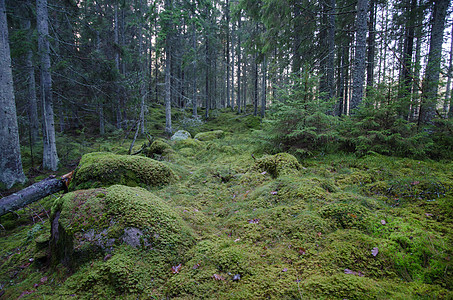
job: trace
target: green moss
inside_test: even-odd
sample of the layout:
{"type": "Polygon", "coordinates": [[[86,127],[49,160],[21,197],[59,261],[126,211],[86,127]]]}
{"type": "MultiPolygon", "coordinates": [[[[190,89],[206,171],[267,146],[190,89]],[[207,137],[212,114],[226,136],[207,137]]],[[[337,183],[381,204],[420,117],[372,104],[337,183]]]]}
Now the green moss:
{"type": "Polygon", "coordinates": [[[199,140],[197,140],[189,138],[189,139],[177,141],[175,143],[175,148],[179,149],[186,148],[190,148],[196,150],[200,150],[204,148],[205,147],[205,143],[199,140]]]}
{"type": "Polygon", "coordinates": [[[112,251],[117,246],[124,242],[148,251],[160,251],[167,254],[167,260],[184,253],[194,240],[192,232],[176,214],[160,199],[144,189],[115,185],[107,188],[77,191],[67,194],[57,201],[52,210],[52,217],[56,218],[59,212],[58,226],[60,238],[54,246],[54,250],[57,260],[67,261],[70,266],[79,264],[83,259],[90,258],[100,251],[112,251]],[[99,193],[106,196],[98,197],[99,193]]]}
{"type": "Polygon", "coordinates": [[[148,185],[153,186],[159,186],[167,184],[174,181],[176,177],[172,170],[162,163],[145,157],[135,156],[118,155],[101,152],[97,152],[84,155],[81,160],[70,187],[70,190],[82,189],[109,186],[115,184],[121,184],[131,186],[144,186],[148,185]]]}
{"type": "Polygon", "coordinates": [[[275,178],[281,175],[289,174],[294,173],[301,169],[302,167],[295,157],[290,154],[286,153],[280,153],[275,155],[269,156],[265,156],[257,161],[253,169],[263,172],[267,172],[274,178],[275,178]]]}
{"type": "Polygon", "coordinates": [[[195,135],[194,139],[202,141],[210,141],[215,139],[219,139],[223,137],[224,135],[224,131],[222,130],[215,130],[213,131],[205,132],[201,132],[195,135]]]}
{"type": "Polygon", "coordinates": [[[355,204],[339,203],[333,203],[323,207],[320,211],[321,216],[326,217],[332,218],[337,223],[339,227],[344,229],[349,228],[365,229],[369,227],[368,221],[370,213],[367,209],[360,205],[355,204]]]}
{"type": "Polygon", "coordinates": [[[144,149],[143,154],[147,157],[152,158],[156,155],[167,156],[173,152],[174,152],[170,145],[163,140],[161,139],[157,139],[148,147],[144,149]]]}

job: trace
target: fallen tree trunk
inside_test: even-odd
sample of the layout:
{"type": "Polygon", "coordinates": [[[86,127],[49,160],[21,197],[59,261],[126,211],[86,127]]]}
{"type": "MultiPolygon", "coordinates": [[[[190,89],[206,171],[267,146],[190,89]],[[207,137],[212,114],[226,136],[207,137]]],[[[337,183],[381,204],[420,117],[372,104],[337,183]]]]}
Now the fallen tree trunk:
{"type": "Polygon", "coordinates": [[[59,178],[54,177],[56,176],[51,176],[41,181],[8,196],[0,199],[0,216],[16,210],[20,208],[24,207],[49,195],[53,194],[60,191],[67,191],[67,187],[72,177],[73,171],[59,178]]]}

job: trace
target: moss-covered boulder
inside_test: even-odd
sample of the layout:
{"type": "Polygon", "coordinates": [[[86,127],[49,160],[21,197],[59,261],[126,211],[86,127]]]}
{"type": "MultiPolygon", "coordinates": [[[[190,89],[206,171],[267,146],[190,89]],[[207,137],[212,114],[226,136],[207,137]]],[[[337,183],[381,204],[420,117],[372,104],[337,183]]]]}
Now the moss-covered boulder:
{"type": "Polygon", "coordinates": [[[301,164],[298,161],[293,155],[286,153],[280,153],[270,156],[265,156],[260,159],[256,161],[254,168],[260,171],[269,173],[273,177],[275,178],[282,175],[290,174],[296,172],[302,168],[301,164]]]}
{"type": "Polygon", "coordinates": [[[162,156],[166,156],[174,152],[171,146],[163,140],[161,139],[156,139],[150,146],[145,148],[143,152],[143,154],[147,157],[152,158],[158,155],[162,156]]]}
{"type": "Polygon", "coordinates": [[[120,245],[126,244],[132,247],[146,251],[157,251],[170,260],[180,256],[195,242],[192,232],[178,215],[162,200],[143,188],[114,185],[107,188],[102,188],[87,190],[80,190],[66,194],[55,202],[52,208],[52,261],[61,262],[72,268],[87,260],[106,252],[111,253],[120,245]]]}
{"type": "Polygon", "coordinates": [[[171,138],[172,141],[177,141],[184,140],[188,139],[192,137],[190,133],[188,131],[184,130],[180,130],[176,132],[171,138]]]}
{"type": "Polygon", "coordinates": [[[213,131],[203,132],[196,134],[194,138],[197,140],[204,141],[210,141],[215,139],[219,139],[223,137],[225,133],[224,132],[223,130],[215,130],[213,131]]]}
{"type": "Polygon", "coordinates": [[[103,152],[96,152],[83,155],[70,187],[71,190],[93,188],[109,186],[115,184],[120,184],[130,186],[159,186],[168,184],[177,179],[176,176],[171,169],[161,162],[149,158],[137,156],[119,155],[103,152]]]}

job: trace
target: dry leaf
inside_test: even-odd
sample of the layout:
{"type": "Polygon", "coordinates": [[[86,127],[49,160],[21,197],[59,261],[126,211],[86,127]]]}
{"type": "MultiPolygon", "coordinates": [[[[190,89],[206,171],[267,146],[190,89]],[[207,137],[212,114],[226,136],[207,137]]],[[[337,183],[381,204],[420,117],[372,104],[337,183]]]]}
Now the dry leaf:
{"type": "Polygon", "coordinates": [[[179,273],[180,268],[181,270],[182,265],[180,264],[176,266],[172,266],[172,267],[171,269],[173,274],[179,273]]]}
{"type": "Polygon", "coordinates": [[[371,251],[372,254],[375,258],[377,256],[378,252],[379,252],[378,247],[374,247],[371,251]]]}
{"type": "Polygon", "coordinates": [[[222,276],[217,274],[215,274],[211,277],[218,281],[221,281],[226,279],[222,276]]]}

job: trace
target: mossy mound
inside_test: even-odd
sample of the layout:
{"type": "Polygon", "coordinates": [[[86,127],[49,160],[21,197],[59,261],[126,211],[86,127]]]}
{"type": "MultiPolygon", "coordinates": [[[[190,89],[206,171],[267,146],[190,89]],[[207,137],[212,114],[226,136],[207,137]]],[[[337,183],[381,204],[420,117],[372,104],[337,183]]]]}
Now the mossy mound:
{"type": "Polygon", "coordinates": [[[161,162],[149,158],[137,156],[119,155],[103,152],[96,152],[83,155],[69,190],[84,189],[102,187],[118,184],[130,186],[161,186],[173,182],[177,177],[171,169],[161,162]]]}
{"type": "Polygon", "coordinates": [[[177,214],[159,198],[143,188],[114,185],[107,188],[102,188],[87,190],[82,190],[69,193],[57,200],[52,208],[52,259],[57,262],[61,261],[70,267],[76,265],[103,252],[113,252],[118,245],[125,244],[148,251],[158,251],[165,254],[168,260],[183,254],[194,241],[192,232],[177,214]]]}
{"type": "Polygon", "coordinates": [[[260,171],[269,173],[273,178],[275,178],[281,175],[290,174],[294,173],[301,169],[302,167],[298,161],[293,155],[286,153],[280,153],[270,156],[265,156],[257,161],[253,169],[261,170],[260,171]]]}
{"type": "Polygon", "coordinates": [[[225,133],[224,132],[223,130],[215,130],[213,131],[205,132],[201,132],[195,135],[194,139],[202,141],[210,141],[215,139],[219,139],[223,137],[225,133]]]}
{"type": "Polygon", "coordinates": [[[161,139],[157,139],[148,147],[144,149],[143,153],[146,157],[153,158],[157,155],[164,156],[166,156],[174,152],[171,146],[163,140],[161,139]]]}
{"type": "Polygon", "coordinates": [[[179,140],[175,142],[175,148],[177,149],[190,148],[196,150],[200,150],[204,148],[205,148],[205,143],[199,140],[198,140],[190,138],[189,139],[183,140],[179,140]]]}
{"type": "Polygon", "coordinates": [[[341,228],[351,228],[366,229],[368,226],[369,216],[370,212],[364,207],[360,205],[355,204],[339,203],[333,203],[323,207],[319,212],[322,217],[329,218],[333,219],[337,224],[341,228]]]}

